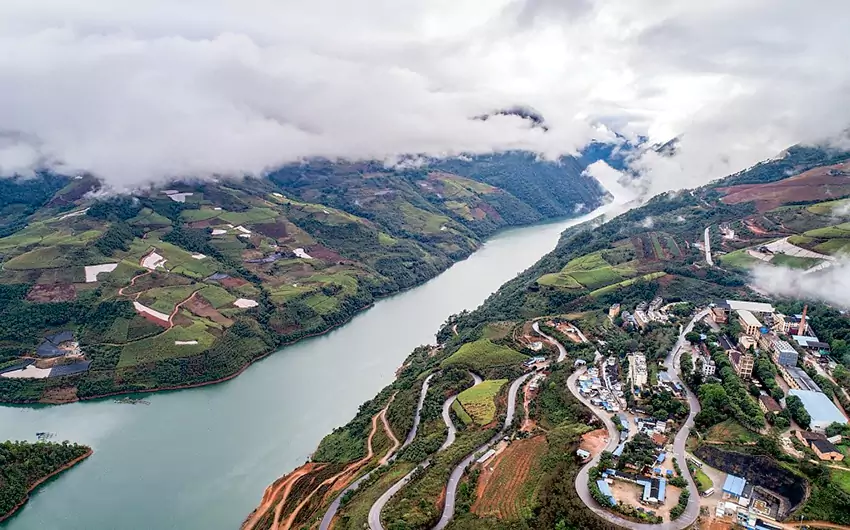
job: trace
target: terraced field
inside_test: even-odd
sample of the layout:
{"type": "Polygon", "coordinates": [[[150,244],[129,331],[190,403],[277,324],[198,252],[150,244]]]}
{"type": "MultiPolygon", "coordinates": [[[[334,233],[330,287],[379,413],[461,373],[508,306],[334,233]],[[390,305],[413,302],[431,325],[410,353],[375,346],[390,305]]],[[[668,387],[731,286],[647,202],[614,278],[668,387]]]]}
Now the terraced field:
{"type": "Polygon", "coordinates": [[[442,367],[457,366],[465,367],[477,372],[482,372],[490,368],[518,364],[524,362],[528,357],[510,348],[496,344],[487,339],[481,339],[477,341],[465,344],[441,364],[442,367]]]}
{"type": "Polygon", "coordinates": [[[553,286],[569,289],[578,289],[585,288],[593,290],[622,281],[634,275],[636,271],[632,266],[625,264],[613,265],[604,259],[602,250],[572,260],[558,273],[547,274],[540,277],[537,282],[542,285],[553,286]]]}
{"type": "Polygon", "coordinates": [[[459,394],[455,403],[464,410],[467,416],[461,418],[465,423],[469,423],[466,418],[479,425],[486,425],[493,421],[496,411],[495,397],[497,396],[500,390],[508,381],[507,379],[501,379],[497,380],[487,380],[464,391],[459,394]]]}

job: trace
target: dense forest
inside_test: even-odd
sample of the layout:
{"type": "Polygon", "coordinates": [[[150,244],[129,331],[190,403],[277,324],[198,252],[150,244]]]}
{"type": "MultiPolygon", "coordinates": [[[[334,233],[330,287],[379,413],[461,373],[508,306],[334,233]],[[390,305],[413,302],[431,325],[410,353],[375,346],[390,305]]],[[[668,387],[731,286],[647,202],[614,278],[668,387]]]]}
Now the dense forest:
{"type": "Polygon", "coordinates": [[[0,520],[5,518],[26,500],[28,492],[40,481],[61,469],[73,461],[87,455],[91,451],[89,447],[66,442],[60,443],[33,443],[8,441],[0,443],[0,493],[0,520]]]}

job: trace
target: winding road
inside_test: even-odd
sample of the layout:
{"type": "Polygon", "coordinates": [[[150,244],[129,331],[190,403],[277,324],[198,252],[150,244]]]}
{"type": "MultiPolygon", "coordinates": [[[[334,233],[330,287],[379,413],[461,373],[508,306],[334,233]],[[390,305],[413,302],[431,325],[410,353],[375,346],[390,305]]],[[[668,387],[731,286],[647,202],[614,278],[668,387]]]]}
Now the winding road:
{"type": "Polygon", "coordinates": [[[567,353],[566,349],[560,342],[556,340],[552,337],[539,330],[539,324],[536,320],[532,325],[533,330],[539,335],[548,341],[556,346],[559,352],[557,360],[558,363],[562,362],[566,359],[567,353]]]}
{"type": "MultiPolygon", "coordinates": [[[[685,390],[690,409],[689,415],[683,426],[676,435],[674,441],[674,454],[679,461],[690,492],[688,504],[684,513],[677,520],[656,524],[637,523],[623,518],[603,508],[593,499],[588,485],[589,471],[600,462],[601,452],[597,455],[580,470],[576,478],[575,486],[580,498],[596,514],[607,521],[622,527],[640,530],[682,530],[695,522],[699,514],[700,499],[696,485],[686,464],[685,443],[693,425],[694,417],[700,412],[700,406],[696,397],[686,386],[682,385],[685,390]]],[[[568,379],[568,387],[571,393],[594,413],[604,424],[608,432],[609,442],[605,450],[613,451],[619,443],[619,430],[614,424],[609,415],[592,406],[589,401],[578,392],[576,382],[578,378],[587,368],[582,368],[571,375],[568,379]]],[[[681,332],[675,345],[664,362],[672,381],[681,384],[680,375],[680,358],[685,341],[685,335],[692,330],[695,322],[703,318],[708,314],[708,310],[701,310],[681,332]]]]}
{"type": "MultiPolygon", "coordinates": [[[[343,496],[350,492],[356,491],[362,483],[369,479],[375,470],[372,470],[361,477],[345,488],[340,493],[333,501],[326,511],[320,524],[320,530],[329,530],[332,522],[340,507],[343,496]]],[[[404,443],[401,447],[407,447],[414,439],[420,422],[421,412],[431,379],[436,375],[436,372],[427,376],[423,383],[417,408],[414,418],[414,424],[404,443]]],[[[391,463],[394,459],[396,453],[392,450],[381,462],[381,466],[391,463]]],[[[392,432],[387,423],[385,413],[383,414],[382,420],[388,433],[392,432]]]]}
{"type": "MultiPolygon", "coordinates": [[[[447,526],[454,516],[457,488],[462,477],[467,468],[479,454],[485,451],[503,436],[510,426],[513,420],[516,406],[516,397],[519,389],[526,379],[532,375],[531,371],[521,376],[513,381],[509,389],[506,419],[501,429],[486,443],[468,455],[461,463],[457,465],[450,476],[447,486],[445,502],[443,512],[439,521],[433,530],[443,530],[447,526]]],[[[373,527],[372,530],[378,530],[373,527]]]]}
{"type": "MultiPolygon", "coordinates": [[[[399,491],[408,483],[416,471],[426,468],[430,465],[430,458],[417,466],[393,485],[377,499],[370,509],[368,518],[370,530],[385,530],[380,520],[380,516],[386,503],[399,491]]],[[[438,452],[444,450],[454,443],[456,436],[456,428],[451,419],[450,412],[451,406],[457,397],[457,393],[445,400],[442,410],[442,417],[448,431],[447,438],[443,445],[440,448],[438,452]]],[[[424,397],[427,391],[427,387],[423,384],[423,391],[420,398],[419,407],[414,423],[414,430],[419,422],[419,413],[424,403],[424,397]]],[[[484,381],[480,376],[470,371],[469,373],[474,380],[473,387],[484,381]]],[[[414,437],[409,437],[411,443],[414,437]]],[[[430,376],[425,383],[429,383],[430,376]]]]}

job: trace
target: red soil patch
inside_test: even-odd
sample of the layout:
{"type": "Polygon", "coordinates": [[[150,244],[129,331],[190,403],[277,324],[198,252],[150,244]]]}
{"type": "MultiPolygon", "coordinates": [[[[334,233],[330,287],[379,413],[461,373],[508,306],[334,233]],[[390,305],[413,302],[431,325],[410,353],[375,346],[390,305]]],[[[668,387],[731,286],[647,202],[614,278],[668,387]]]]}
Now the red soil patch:
{"type": "Polygon", "coordinates": [[[240,278],[229,277],[221,280],[218,280],[221,285],[228,288],[237,288],[248,284],[249,282],[240,278]]]}
{"type": "Polygon", "coordinates": [[[52,285],[38,284],[33,286],[27,295],[26,299],[33,302],[64,302],[76,300],[77,294],[74,285],[70,284],[54,284],[52,285]]]}
{"type": "Polygon", "coordinates": [[[198,221],[190,222],[189,225],[190,228],[207,228],[213,225],[213,221],[211,220],[200,220],[202,221],[198,221]]]}
{"type": "Polygon", "coordinates": [[[282,222],[276,222],[274,223],[260,223],[251,225],[251,228],[255,231],[265,236],[276,239],[285,238],[288,234],[286,224],[282,222]]]}
{"type": "Polygon", "coordinates": [[[531,474],[531,470],[546,451],[548,446],[545,436],[516,441],[490,462],[485,464],[476,489],[476,499],[471,508],[472,512],[482,517],[494,516],[500,519],[513,520],[521,518],[524,510],[530,508],[529,501],[523,494],[523,487],[529,479],[534,480],[539,477],[539,473],[531,474]]]}
{"type": "Polygon", "coordinates": [[[332,262],[338,262],[343,260],[342,256],[330,249],[321,245],[312,245],[304,249],[311,257],[325,261],[332,262]]]}
{"type": "Polygon", "coordinates": [[[587,451],[594,455],[595,455],[602,451],[606,446],[609,441],[607,431],[608,430],[600,428],[582,435],[580,446],[579,448],[587,451]]]}
{"type": "Polygon", "coordinates": [[[827,200],[850,194],[850,163],[843,163],[834,165],[815,168],[789,178],[775,182],[760,184],[746,184],[717,189],[727,195],[720,200],[727,204],[736,204],[755,201],[757,209],[761,212],[767,211],[790,202],[805,201],[827,200]]]}
{"type": "Polygon", "coordinates": [[[233,324],[232,320],[225,317],[212,306],[200,293],[190,300],[185,304],[185,308],[194,314],[201,317],[208,318],[214,322],[221,324],[225,326],[229,326],[233,324]]]}

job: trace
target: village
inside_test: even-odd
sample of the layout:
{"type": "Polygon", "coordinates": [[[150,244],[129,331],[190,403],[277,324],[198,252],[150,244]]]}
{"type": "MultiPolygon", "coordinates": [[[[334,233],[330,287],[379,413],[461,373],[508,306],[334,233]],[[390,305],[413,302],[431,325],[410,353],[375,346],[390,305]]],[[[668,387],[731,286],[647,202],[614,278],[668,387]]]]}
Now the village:
{"type": "MultiPolygon", "coordinates": [[[[677,458],[673,438],[684,423],[689,399],[684,385],[698,377],[701,383],[721,382],[717,354],[720,350],[765,417],[790,417],[789,427],[777,430],[783,451],[795,459],[809,459],[843,466],[849,450],[846,437],[832,432],[849,423],[838,395],[828,396],[814,379],[830,381],[836,365],[829,357],[829,345],[818,338],[806,308],[799,314],[783,315],[769,303],[722,299],[695,313],[694,329],[683,333],[681,355],[683,382],[658,359],[650,361],[643,352],[632,352],[622,358],[601,353],[606,342],[599,339],[594,362],[574,361],[582,369],[576,380],[577,391],[595,410],[596,414],[610,419],[616,427],[616,441],[605,438],[606,451],[587,436],[575,455],[583,462],[597,462],[590,472],[589,488],[598,504],[632,520],[654,523],[676,519],[688,503],[688,486],[680,467],[687,465],[694,477],[702,515],[726,528],[737,524],[746,528],[781,528],[776,521],[786,517],[794,502],[756,475],[744,476],[712,467],[691,452],[697,444],[692,431],[682,458],[677,458]],[[773,381],[762,381],[766,361],[773,369],[773,381]],[[657,405],[665,400],[671,404],[659,412],[657,405]],[[804,427],[798,423],[804,417],[809,421],[804,427]]],[[[610,308],[608,317],[629,331],[641,332],[653,323],[668,325],[672,320],[660,297],[648,302],[642,302],[629,311],[617,304],[610,308]]],[[[547,323],[565,334],[588,340],[574,324],[554,320],[547,323]]]]}

